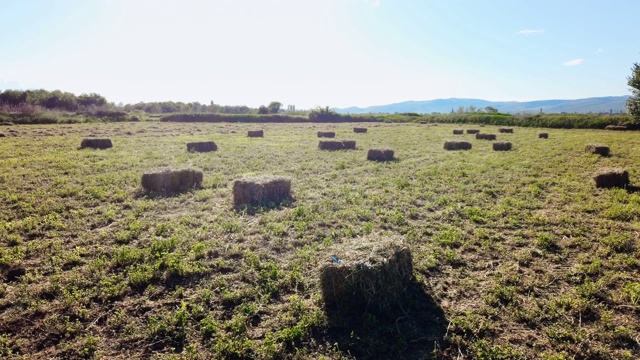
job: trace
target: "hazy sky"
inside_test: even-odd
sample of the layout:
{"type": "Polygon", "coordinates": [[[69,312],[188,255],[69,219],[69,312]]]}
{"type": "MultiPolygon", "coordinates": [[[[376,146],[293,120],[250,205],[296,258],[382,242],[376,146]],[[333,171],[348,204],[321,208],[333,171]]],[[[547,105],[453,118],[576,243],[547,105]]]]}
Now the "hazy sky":
{"type": "Polygon", "coordinates": [[[640,13],[640,1],[546,0],[241,0],[216,1],[174,0],[77,0],[0,0],[0,90],[41,88],[79,93],[98,92],[114,102],[177,101],[257,106],[275,100],[298,108],[364,106],[406,101],[456,97],[507,100],[569,99],[630,94],[625,81],[634,62],[640,62],[640,36],[637,32],[637,18],[640,13]]]}

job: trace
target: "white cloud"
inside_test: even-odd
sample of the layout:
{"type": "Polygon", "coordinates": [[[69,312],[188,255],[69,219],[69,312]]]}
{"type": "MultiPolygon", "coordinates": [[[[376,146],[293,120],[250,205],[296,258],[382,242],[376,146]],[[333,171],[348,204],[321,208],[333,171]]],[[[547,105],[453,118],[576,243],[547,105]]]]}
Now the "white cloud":
{"type": "Polygon", "coordinates": [[[521,35],[526,35],[539,34],[544,32],[544,30],[543,30],[525,29],[523,30],[517,31],[516,34],[521,35]]]}
{"type": "Polygon", "coordinates": [[[381,2],[381,0],[373,0],[372,2],[371,0],[371,5],[372,7],[376,7],[380,6],[381,2]]]}
{"type": "Polygon", "coordinates": [[[574,59],[562,63],[563,66],[575,66],[580,65],[582,64],[584,60],[582,59],[574,59]]]}
{"type": "Polygon", "coordinates": [[[596,54],[599,54],[604,52],[605,51],[601,48],[599,48],[596,50],[596,54]]]}

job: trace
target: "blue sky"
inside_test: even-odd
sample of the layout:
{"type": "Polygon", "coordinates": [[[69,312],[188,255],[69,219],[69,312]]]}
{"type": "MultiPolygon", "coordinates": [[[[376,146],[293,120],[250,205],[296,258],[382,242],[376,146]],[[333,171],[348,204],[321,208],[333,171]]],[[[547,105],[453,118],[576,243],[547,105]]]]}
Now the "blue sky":
{"type": "Polygon", "coordinates": [[[302,108],[321,106],[343,107],[379,105],[410,100],[427,100],[441,98],[479,98],[498,101],[516,100],[569,99],[630,94],[625,81],[634,62],[640,62],[640,37],[636,33],[640,0],[597,1],[585,0],[485,0],[230,0],[226,1],[166,0],[0,0],[0,90],[40,88],[78,93],[97,92],[114,102],[177,101],[257,106],[276,101],[302,108]]]}

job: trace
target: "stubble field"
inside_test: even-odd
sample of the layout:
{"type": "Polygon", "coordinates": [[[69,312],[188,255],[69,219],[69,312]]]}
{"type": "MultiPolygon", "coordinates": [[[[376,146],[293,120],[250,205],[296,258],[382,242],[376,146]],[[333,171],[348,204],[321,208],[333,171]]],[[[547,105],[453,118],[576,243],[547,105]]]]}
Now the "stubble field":
{"type": "Polygon", "coordinates": [[[626,167],[633,185],[640,185],[640,138],[637,133],[594,130],[547,130],[550,139],[537,139],[538,129],[516,127],[513,134],[499,134],[497,127],[399,124],[225,124],[125,123],[3,127],[0,149],[0,358],[147,358],[170,359],[247,358],[308,358],[631,359],[640,358],[640,193],[619,189],[595,189],[590,176],[601,167],[626,167]],[[331,260],[326,250],[357,239],[400,236],[412,252],[415,280],[402,305],[387,314],[366,312],[336,315],[325,310],[319,283],[319,268],[331,260]],[[275,206],[240,210],[233,208],[232,182],[241,176],[262,174],[291,176],[294,200],[275,206]],[[172,197],[142,192],[141,174],[164,167],[194,167],[204,170],[203,188],[172,197]],[[357,140],[357,150],[318,151],[316,131],[337,131],[337,138],[357,140]],[[513,151],[493,152],[490,141],[451,133],[455,128],[476,128],[513,143],[513,151]],[[396,161],[381,163],[366,161],[367,149],[383,146],[395,150],[396,161]],[[84,137],[109,137],[115,146],[107,150],[78,150],[84,137]],[[218,152],[188,153],[187,141],[215,140],[218,152]],[[474,145],[470,151],[443,151],[444,140],[466,138],[474,145]],[[587,143],[609,144],[613,155],[605,158],[583,152],[587,143]],[[265,129],[265,138],[247,138],[247,130],[265,129]],[[369,127],[366,134],[353,134],[353,126],[369,127]]]}

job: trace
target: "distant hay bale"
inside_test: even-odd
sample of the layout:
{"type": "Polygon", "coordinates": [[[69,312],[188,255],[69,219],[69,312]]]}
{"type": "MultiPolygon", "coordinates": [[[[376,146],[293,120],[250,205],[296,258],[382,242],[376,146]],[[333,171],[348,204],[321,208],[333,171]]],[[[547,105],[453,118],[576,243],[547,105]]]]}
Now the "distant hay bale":
{"type": "Polygon", "coordinates": [[[468,150],[472,148],[472,147],[471,143],[467,141],[456,140],[454,141],[446,141],[444,145],[444,150],[468,150]]]}
{"type": "Polygon", "coordinates": [[[538,138],[542,138],[547,139],[548,137],[548,133],[546,133],[540,132],[542,133],[538,133],[538,138]]]}
{"type": "Polygon", "coordinates": [[[478,129],[467,129],[466,132],[468,134],[476,134],[480,133],[480,130],[478,129]]]}
{"type": "Polygon", "coordinates": [[[495,134],[477,133],[475,136],[476,139],[487,140],[496,140],[496,134],[495,134]]]}
{"type": "Polygon", "coordinates": [[[334,138],[335,136],[335,132],[323,132],[319,131],[318,133],[317,131],[317,137],[322,138],[334,138]]]}
{"type": "Polygon", "coordinates": [[[104,149],[111,148],[113,147],[112,143],[110,139],[88,138],[87,139],[83,139],[80,146],[81,149],[87,148],[100,149],[104,149]]]}
{"type": "Polygon", "coordinates": [[[206,141],[204,142],[195,142],[187,143],[187,151],[194,152],[210,152],[215,151],[217,150],[217,146],[215,142],[211,141],[206,141]]]}
{"type": "Polygon", "coordinates": [[[459,135],[464,134],[464,131],[461,129],[454,129],[453,132],[454,135],[459,135]]]}
{"type": "Polygon", "coordinates": [[[500,133],[513,133],[513,128],[500,128],[498,129],[500,133]]]}
{"type": "Polygon", "coordinates": [[[264,137],[264,132],[263,130],[259,130],[251,131],[251,130],[247,132],[247,136],[250,137],[264,137]]]}
{"type": "Polygon", "coordinates": [[[319,141],[319,146],[318,144],[319,149],[324,150],[345,150],[350,149],[352,150],[356,148],[356,140],[328,140],[326,141],[319,141]]]}
{"type": "Polygon", "coordinates": [[[608,146],[600,144],[587,144],[585,147],[585,152],[596,154],[603,156],[608,156],[610,152],[610,150],[608,146]]]}
{"type": "Polygon", "coordinates": [[[234,206],[249,205],[255,205],[266,204],[270,202],[278,203],[284,200],[291,198],[291,179],[286,177],[278,176],[261,175],[252,177],[245,177],[235,180],[233,186],[234,206]]]}
{"type": "Polygon", "coordinates": [[[257,130],[255,131],[248,131],[248,137],[263,137],[264,135],[264,131],[262,130],[257,130]]]}
{"type": "Polygon", "coordinates": [[[394,151],[390,149],[380,148],[376,148],[372,149],[369,149],[367,155],[367,160],[376,161],[392,161],[394,158],[394,151]]]}
{"type": "Polygon", "coordinates": [[[356,148],[356,141],[354,140],[344,140],[342,141],[343,145],[343,148],[346,149],[351,150],[355,150],[356,148]]]}
{"type": "Polygon", "coordinates": [[[496,151],[508,151],[512,149],[512,144],[509,142],[494,142],[493,145],[493,150],[496,151]]]}
{"type": "Polygon", "coordinates": [[[429,122],[427,121],[420,121],[419,123],[423,125],[429,124],[429,122]]]}
{"type": "Polygon", "coordinates": [[[0,133],[0,137],[5,137],[7,136],[3,133],[0,133]]]}
{"type": "Polygon", "coordinates": [[[611,188],[615,187],[624,188],[629,185],[629,175],[627,170],[620,168],[603,168],[596,173],[593,178],[596,188],[611,188]]]}
{"type": "Polygon", "coordinates": [[[187,191],[194,188],[200,188],[203,180],[203,172],[196,169],[165,169],[160,171],[151,173],[146,173],[142,175],[141,182],[143,188],[148,191],[163,193],[178,193],[187,191]]]}
{"type": "Polygon", "coordinates": [[[413,268],[411,251],[399,237],[384,237],[376,238],[371,237],[337,245],[330,249],[326,256],[326,261],[320,266],[320,283],[325,306],[330,309],[336,309],[344,311],[385,311],[395,305],[405,296],[408,286],[413,279],[413,268]]]}
{"type": "Polygon", "coordinates": [[[354,127],[353,131],[355,132],[353,133],[367,133],[368,129],[366,128],[354,127]]]}

